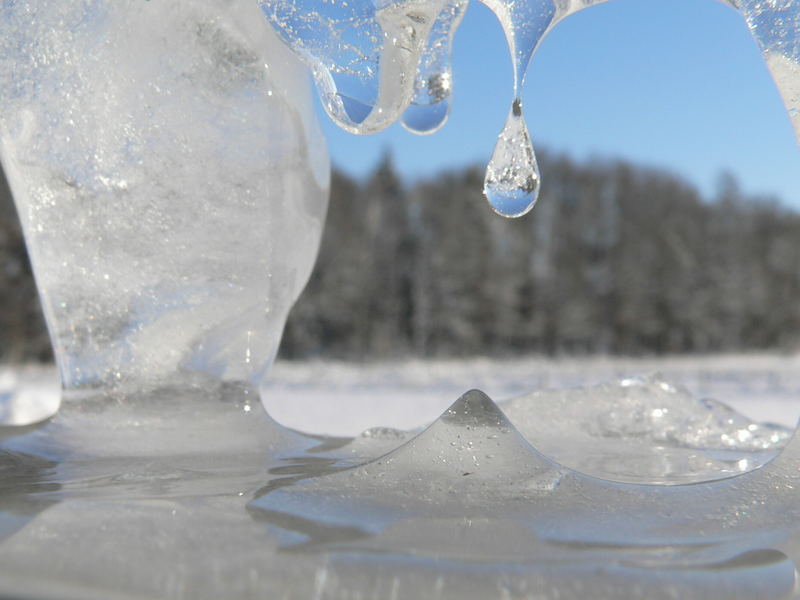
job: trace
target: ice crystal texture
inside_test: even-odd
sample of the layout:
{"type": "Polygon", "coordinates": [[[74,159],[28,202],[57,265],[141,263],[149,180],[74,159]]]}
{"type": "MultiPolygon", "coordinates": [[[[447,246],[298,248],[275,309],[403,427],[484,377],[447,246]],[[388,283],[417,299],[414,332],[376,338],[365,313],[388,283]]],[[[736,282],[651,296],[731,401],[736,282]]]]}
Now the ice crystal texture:
{"type": "MultiPolygon", "coordinates": [[[[283,2],[260,0],[259,4],[276,31],[311,67],[324,105],[329,115],[342,127],[352,132],[369,133],[381,130],[397,120],[408,106],[417,88],[416,75],[421,56],[435,22],[445,5],[445,0],[433,0],[426,2],[374,2],[370,0],[319,2],[315,0],[294,0],[283,2]]],[[[454,10],[444,24],[438,24],[438,32],[444,31],[445,43],[449,43],[448,23],[458,24],[460,12],[454,10]]],[[[435,44],[428,52],[436,53],[441,44],[435,44]]],[[[450,89],[441,88],[440,97],[450,89]]]]}
{"type": "Polygon", "coordinates": [[[275,354],[288,310],[305,283],[315,258],[327,202],[328,158],[309,105],[304,69],[273,35],[254,4],[246,0],[145,2],[140,0],[75,1],[33,0],[2,3],[0,10],[0,116],[2,158],[26,236],[64,384],[68,388],[158,386],[196,377],[256,383],[275,354]]]}
{"type": "Polygon", "coordinates": [[[538,450],[565,466],[604,479],[643,484],[674,484],[698,482],[727,477],[758,468],[773,458],[791,436],[791,429],[751,421],[720,402],[708,399],[699,400],[659,375],[628,379],[613,383],[574,389],[539,391],[503,404],[502,409],[538,450]]]}
{"type": "Polygon", "coordinates": [[[757,41],[791,118],[796,136],[800,142],[800,3],[793,0],[731,0],[732,4],[738,8],[743,15],[750,30],[757,41]]]}

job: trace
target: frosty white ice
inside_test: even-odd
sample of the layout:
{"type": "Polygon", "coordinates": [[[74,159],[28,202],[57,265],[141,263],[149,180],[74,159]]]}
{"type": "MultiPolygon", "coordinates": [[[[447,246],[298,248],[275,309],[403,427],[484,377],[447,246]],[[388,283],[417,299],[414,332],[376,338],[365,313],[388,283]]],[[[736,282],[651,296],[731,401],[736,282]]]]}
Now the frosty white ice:
{"type": "Polygon", "coordinates": [[[237,0],[215,2],[118,0],[9,2],[0,7],[0,130],[3,162],[22,222],[65,388],[135,389],[201,381],[238,381],[256,386],[276,353],[287,312],[305,283],[315,257],[327,205],[328,157],[310,107],[305,71],[266,28],[254,3],[237,0]]]}

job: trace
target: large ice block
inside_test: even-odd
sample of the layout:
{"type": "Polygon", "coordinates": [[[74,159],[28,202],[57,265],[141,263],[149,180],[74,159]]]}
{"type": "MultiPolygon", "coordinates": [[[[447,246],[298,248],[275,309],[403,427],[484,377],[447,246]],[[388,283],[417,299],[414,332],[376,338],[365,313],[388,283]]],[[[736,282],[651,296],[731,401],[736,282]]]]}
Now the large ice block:
{"type": "Polygon", "coordinates": [[[311,109],[306,71],[275,37],[252,0],[71,0],[24,0],[0,4],[0,131],[2,159],[22,222],[65,388],[145,389],[190,382],[233,381],[256,384],[276,352],[287,313],[307,279],[316,254],[326,209],[329,168],[327,153],[311,109]]]}

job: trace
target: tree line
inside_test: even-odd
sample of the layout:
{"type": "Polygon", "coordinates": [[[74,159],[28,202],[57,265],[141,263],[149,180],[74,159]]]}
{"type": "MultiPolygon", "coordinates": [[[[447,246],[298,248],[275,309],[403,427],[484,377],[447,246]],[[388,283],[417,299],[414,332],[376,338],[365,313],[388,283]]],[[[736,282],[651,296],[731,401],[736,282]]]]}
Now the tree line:
{"type": "MultiPolygon", "coordinates": [[[[388,153],[369,177],[359,181],[334,170],[328,219],[317,264],[306,289],[289,318],[280,353],[287,359],[322,357],[356,360],[410,356],[442,356],[611,353],[618,354],[705,352],[776,348],[795,349],[800,345],[800,215],[774,199],[744,195],[732,175],[722,176],[714,198],[703,198],[691,184],[673,174],[620,161],[593,160],[579,163],[566,156],[540,153],[543,188],[536,208],[524,218],[509,221],[492,213],[482,195],[483,169],[474,166],[408,184],[399,177],[388,153]]],[[[7,188],[0,186],[0,360],[48,360],[49,346],[22,238],[7,188]]]]}
{"type": "Polygon", "coordinates": [[[0,171],[0,361],[8,362],[41,361],[51,360],[51,349],[32,274],[22,233],[20,228],[7,182],[0,171]]]}
{"type": "Polygon", "coordinates": [[[492,213],[482,195],[483,168],[468,168],[409,185],[400,179],[388,154],[365,182],[334,173],[328,219],[316,268],[288,323],[281,352],[290,359],[322,356],[352,359],[404,356],[445,356],[584,353],[651,354],[796,347],[800,341],[800,215],[770,198],[746,196],[731,175],[722,175],[715,198],[703,198],[697,189],[676,175],[619,161],[574,162],[570,157],[541,153],[543,184],[540,199],[529,216],[509,221],[492,213]]]}

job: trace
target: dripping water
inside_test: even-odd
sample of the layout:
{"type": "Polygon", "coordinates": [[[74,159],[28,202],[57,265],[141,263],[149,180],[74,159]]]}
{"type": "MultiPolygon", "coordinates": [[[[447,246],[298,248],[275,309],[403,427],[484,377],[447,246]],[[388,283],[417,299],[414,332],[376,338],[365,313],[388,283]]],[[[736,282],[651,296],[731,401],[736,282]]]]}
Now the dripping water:
{"type": "Polygon", "coordinates": [[[530,211],[536,202],[540,186],[540,175],[530,136],[523,116],[521,100],[517,97],[513,103],[503,130],[498,138],[490,161],[487,167],[484,185],[484,192],[492,208],[499,214],[506,217],[519,217],[530,211]]]}
{"type": "Polygon", "coordinates": [[[530,59],[538,45],[559,16],[555,4],[551,2],[516,2],[512,0],[484,0],[484,4],[496,15],[505,33],[513,65],[513,99],[505,125],[498,138],[486,171],[484,183],[484,193],[494,211],[505,217],[520,217],[532,209],[538,198],[541,180],[535,153],[523,112],[521,95],[527,69],[530,59]]]}
{"type": "Polygon", "coordinates": [[[466,11],[467,0],[451,0],[440,13],[434,23],[417,71],[413,100],[402,115],[402,126],[411,132],[420,135],[433,134],[443,127],[449,116],[451,104],[452,84],[452,69],[451,65],[452,45],[454,35],[466,11]]]}
{"type": "MultiPolygon", "coordinates": [[[[467,7],[468,0],[386,0],[377,4],[372,0],[328,0],[321,4],[316,0],[258,0],[263,12],[281,38],[312,68],[325,107],[332,119],[349,132],[364,134],[378,132],[399,119],[407,130],[417,134],[431,134],[444,126],[450,111],[452,91],[451,53],[453,38],[467,7]]],[[[513,98],[507,120],[488,163],[483,190],[493,210],[506,217],[516,217],[526,214],[536,204],[541,180],[530,135],[522,110],[521,93],[528,64],[545,35],[566,16],[607,0],[480,0],[495,14],[505,33],[513,65],[513,98]]],[[[800,3],[791,1],[724,0],[742,15],[765,59],[785,103],[798,140],[800,138],[800,3]]]]}

